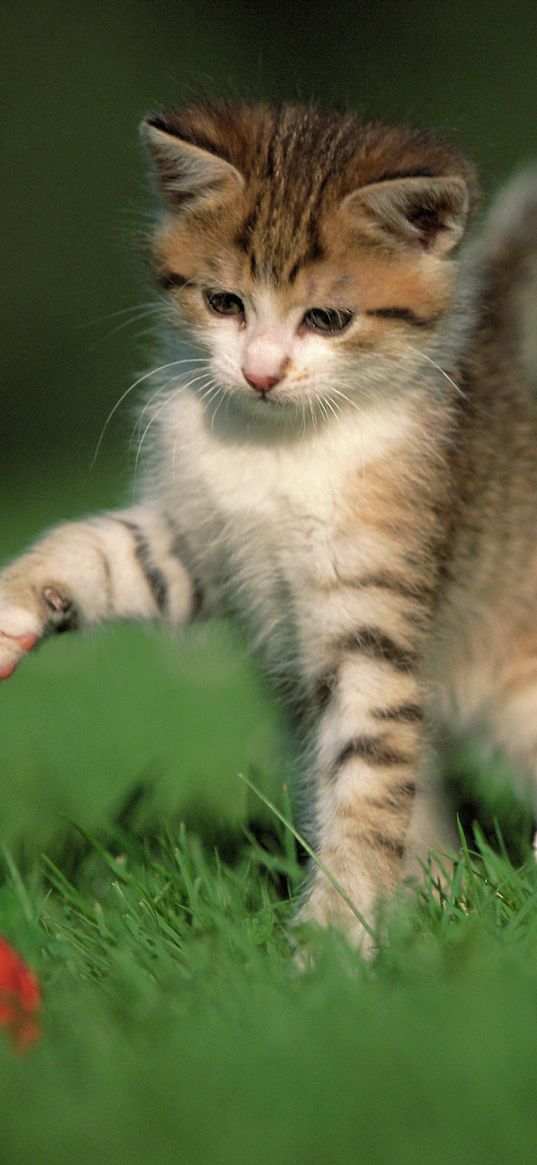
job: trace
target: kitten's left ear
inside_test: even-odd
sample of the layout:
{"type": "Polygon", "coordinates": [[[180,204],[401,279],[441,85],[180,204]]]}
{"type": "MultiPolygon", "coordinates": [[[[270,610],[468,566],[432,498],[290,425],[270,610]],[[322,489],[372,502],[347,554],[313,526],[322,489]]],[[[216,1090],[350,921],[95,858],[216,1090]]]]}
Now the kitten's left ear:
{"type": "Polygon", "coordinates": [[[157,119],[148,119],[142,123],[141,132],[152,158],[158,187],[163,200],[171,209],[177,211],[207,196],[220,196],[238,192],[244,184],[244,180],[238,170],[218,154],[187,141],[157,119]]]}
{"type": "Polygon", "coordinates": [[[440,255],[448,253],[459,241],[463,234],[469,207],[469,196],[466,184],[460,177],[414,177],[386,180],[357,189],[344,198],[341,209],[370,235],[381,241],[418,248],[440,255]]]}

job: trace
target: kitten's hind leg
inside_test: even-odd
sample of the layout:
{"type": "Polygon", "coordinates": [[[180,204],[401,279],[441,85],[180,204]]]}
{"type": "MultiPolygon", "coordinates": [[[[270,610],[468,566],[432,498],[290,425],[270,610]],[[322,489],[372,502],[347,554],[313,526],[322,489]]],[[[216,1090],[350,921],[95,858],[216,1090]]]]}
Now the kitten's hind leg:
{"type": "MultiPolygon", "coordinates": [[[[504,667],[501,679],[492,697],[487,718],[489,734],[493,744],[501,750],[512,765],[515,782],[524,796],[530,798],[535,816],[537,818],[537,644],[534,651],[513,653],[508,665],[504,667]]],[[[537,832],[532,839],[533,853],[537,861],[537,832]]]]}

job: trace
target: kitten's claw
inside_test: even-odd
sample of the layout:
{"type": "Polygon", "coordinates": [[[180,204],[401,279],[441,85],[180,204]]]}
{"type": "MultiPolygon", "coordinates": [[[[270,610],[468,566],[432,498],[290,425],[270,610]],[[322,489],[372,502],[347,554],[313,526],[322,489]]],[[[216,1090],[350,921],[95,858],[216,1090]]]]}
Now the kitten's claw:
{"type": "Polygon", "coordinates": [[[70,612],[72,605],[71,599],[66,595],[64,591],[57,587],[48,586],[43,589],[42,594],[45,601],[52,612],[63,614],[70,612]]]}

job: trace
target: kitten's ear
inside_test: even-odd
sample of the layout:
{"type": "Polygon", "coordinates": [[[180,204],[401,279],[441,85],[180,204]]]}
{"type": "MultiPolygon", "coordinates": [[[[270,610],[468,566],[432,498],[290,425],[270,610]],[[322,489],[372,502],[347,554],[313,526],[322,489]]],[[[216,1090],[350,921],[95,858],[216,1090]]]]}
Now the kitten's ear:
{"type": "Polygon", "coordinates": [[[439,255],[446,254],[458,243],[463,234],[469,206],[469,196],[465,182],[460,177],[413,177],[382,181],[353,191],[343,200],[342,209],[370,234],[377,239],[419,248],[439,255]]]}
{"type": "Polygon", "coordinates": [[[216,154],[182,139],[173,132],[149,119],[142,123],[141,132],[152,158],[159,192],[165,204],[176,211],[199,199],[210,195],[225,196],[239,191],[244,184],[244,179],[234,166],[216,154]]]}

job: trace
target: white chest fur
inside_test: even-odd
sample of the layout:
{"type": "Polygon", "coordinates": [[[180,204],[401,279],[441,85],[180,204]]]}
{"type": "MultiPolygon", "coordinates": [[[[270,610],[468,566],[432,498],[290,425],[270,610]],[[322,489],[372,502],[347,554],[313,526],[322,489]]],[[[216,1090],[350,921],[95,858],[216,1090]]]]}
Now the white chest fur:
{"type": "MultiPolygon", "coordinates": [[[[214,424],[195,396],[188,394],[171,402],[160,431],[157,472],[160,501],[183,532],[192,554],[192,564],[209,593],[214,611],[231,611],[238,616],[256,645],[275,659],[292,653],[293,624],[312,587],[334,577],[338,520],[346,504],[347,481],[364,482],[373,462],[405,441],[412,423],[409,408],[401,401],[359,412],[352,410],[304,435],[287,436],[284,430],[261,425],[248,429],[243,421],[214,424]]],[[[359,499],[355,538],[360,541],[359,499]]]]}

